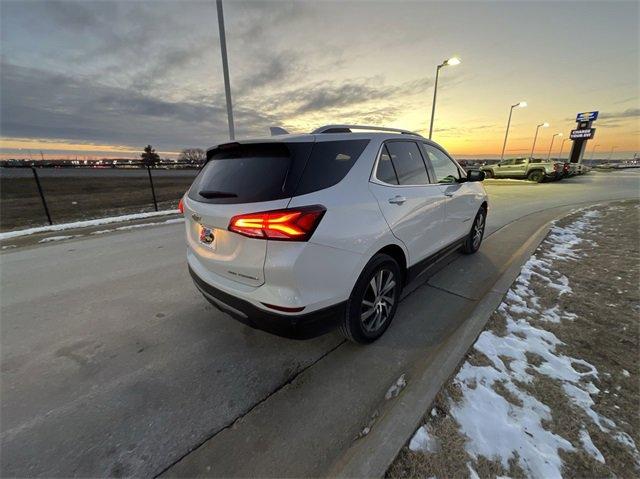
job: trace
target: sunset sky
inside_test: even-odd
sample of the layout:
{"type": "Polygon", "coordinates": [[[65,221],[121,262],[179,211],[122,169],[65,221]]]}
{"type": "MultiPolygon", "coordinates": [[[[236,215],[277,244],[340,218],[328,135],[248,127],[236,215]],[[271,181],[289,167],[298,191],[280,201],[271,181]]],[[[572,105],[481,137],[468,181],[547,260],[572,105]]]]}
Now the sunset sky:
{"type": "MultiPolygon", "coordinates": [[[[357,123],[401,127],[428,133],[435,69],[444,59],[457,54],[462,64],[441,69],[434,138],[458,158],[500,154],[510,105],[524,99],[530,106],[514,111],[507,152],[511,157],[528,155],[537,123],[551,123],[539,136],[537,154],[546,156],[553,133],[570,134],[577,112],[598,110],[595,156],[606,157],[615,146],[615,157],[630,157],[640,149],[639,2],[626,2],[244,2],[227,0],[224,5],[237,138],[266,135],[270,126],[282,126],[293,132],[305,132],[326,123],[357,123]]],[[[1,158],[39,156],[41,149],[46,157],[133,157],[149,142],[164,156],[172,156],[186,147],[207,147],[228,139],[215,2],[142,1],[16,2],[1,0],[1,158]]]]}

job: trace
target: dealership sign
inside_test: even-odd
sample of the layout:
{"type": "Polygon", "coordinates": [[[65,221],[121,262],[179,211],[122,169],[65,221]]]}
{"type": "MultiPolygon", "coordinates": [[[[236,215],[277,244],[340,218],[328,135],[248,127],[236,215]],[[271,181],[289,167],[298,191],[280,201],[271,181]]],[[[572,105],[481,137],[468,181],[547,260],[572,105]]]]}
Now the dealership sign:
{"type": "Polygon", "coordinates": [[[571,131],[570,135],[570,139],[574,140],[579,139],[593,139],[596,129],[594,128],[587,128],[583,129],[576,129],[571,131]]]}
{"type": "Polygon", "coordinates": [[[588,112],[578,113],[576,118],[576,122],[587,122],[594,121],[597,119],[599,111],[591,111],[593,112],[588,112]]]}

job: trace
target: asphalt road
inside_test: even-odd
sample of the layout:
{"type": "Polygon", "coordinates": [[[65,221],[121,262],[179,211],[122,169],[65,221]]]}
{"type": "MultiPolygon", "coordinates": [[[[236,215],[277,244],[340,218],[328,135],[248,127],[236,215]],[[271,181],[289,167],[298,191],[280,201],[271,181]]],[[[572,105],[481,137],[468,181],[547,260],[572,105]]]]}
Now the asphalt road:
{"type": "Polygon", "coordinates": [[[182,224],[153,227],[3,252],[0,256],[0,379],[0,467],[3,476],[134,476],[213,474],[304,476],[321,474],[350,441],[398,373],[409,369],[416,358],[429,353],[452,327],[464,320],[464,314],[482,292],[480,275],[490,275],[526,237],[527,228],[508,228],[518,223],[530,228],[549,220],[558,207],[613,199],[636,198],[640,195],[640,174],[630,171],[594,174],[550,184],[488,185],[490,204],[486,245],[473,259],[454,257],[449,265],[403,300],[395,322],[382,340],[367,348],[348,344],[334,333],[309,341],[290,341],[248,328],[213,309],[193,287],[186,270],[182,224]],[[464,276],[467,266],[481,272],[464,276]]]}

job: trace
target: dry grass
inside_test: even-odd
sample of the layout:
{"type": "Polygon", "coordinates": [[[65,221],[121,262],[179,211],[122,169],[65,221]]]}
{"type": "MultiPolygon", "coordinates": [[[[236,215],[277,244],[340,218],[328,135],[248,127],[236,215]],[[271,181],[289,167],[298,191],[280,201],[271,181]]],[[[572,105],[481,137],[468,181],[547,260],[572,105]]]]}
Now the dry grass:
{"type": "MultiPolygon", "coordinates": [[[[148,178],[144,176],[128,177],[110,176],[110,170],[104,170],[104,177],[41,177],[41,183],[54,223],[58,223],[153,210],[153,202],[148,178]]],[[[25,178],[1,177],[0,182],[0,231],[46,224],[47,219],[33,178],[25,178]]],[[[175,208],[179,199],[192,183],[194,177],[165,174],[154,178],[155,193],[160,209],[175,208]]]]}

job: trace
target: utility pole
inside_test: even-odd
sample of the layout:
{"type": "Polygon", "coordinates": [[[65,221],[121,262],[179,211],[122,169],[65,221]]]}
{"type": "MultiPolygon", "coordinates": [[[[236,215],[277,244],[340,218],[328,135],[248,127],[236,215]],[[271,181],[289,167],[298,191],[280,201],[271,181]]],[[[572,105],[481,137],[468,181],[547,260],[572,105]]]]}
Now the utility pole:
{"type": "Polygon", "coordinates": [[[226,102],[228,119],[229,135],[231,141],[235,140],[235,133],[230,85],[228,62],[227,54],[226,41],[223,12],[222,0],[216,0],[218,21],[223,70],[225,90],[226,102]]]}

